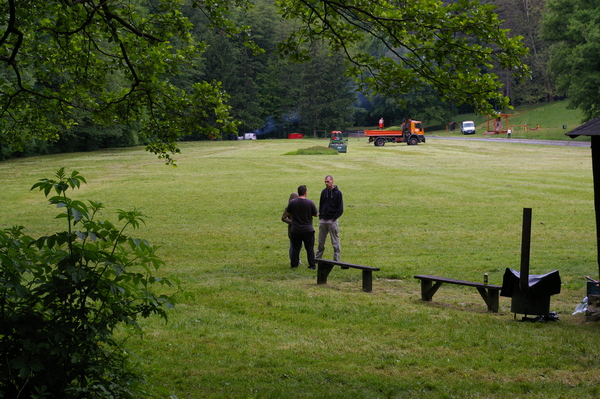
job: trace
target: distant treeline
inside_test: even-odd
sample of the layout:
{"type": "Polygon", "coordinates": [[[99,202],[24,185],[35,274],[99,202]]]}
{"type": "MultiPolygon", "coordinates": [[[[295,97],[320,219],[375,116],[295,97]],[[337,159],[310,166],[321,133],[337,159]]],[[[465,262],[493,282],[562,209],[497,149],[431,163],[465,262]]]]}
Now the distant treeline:
{"type": "MultiPolygon", "coordinates": [[[[235,17],[237,23],[251,25],[253,38],[265,52],[256,55],[241,43],[209,27],[204,15],[191,6],[184,11],[194,26],[194,36],[209,45],[200,62],[170,79],[183,89],[189,89],[192,84],[201,81],[219,81],[228,95],[233,115],[239,122],[238,136],[251,131],[261,138],[283,138],[293,132],[308,135],[357,126],[373,126],[383,117],[387,126],[399,124],[403,118],[419,119],[427,123],[445,123],[458,114],[472,112],[473,108],[468,104],[459,105],[442,102],[435,91],[427,89],[402,95],[403,102],[378,96],[368,97],[356,91],[352,81],[344,75],[346,64],[343,54],[330,54],[324,47],[315,42],[310,49],[311,61],[303,63],[294,63],[281,58],[276,50],[277,44],[291,28],[290,22],[281,19],[272,0],[255,0],[256,7],[247,12],[239,12],[235,17]]],[[[516,82],[500,69],[493,71],[504,80],[504,94],[516,105],[553,101],[557,94],[547,70],[547,46],[539,34],[544,0],[495,0],[488,2],[498,5],[497,12],[513,35],[521,35],[531,54],[526,61],[532,71],[531,79],[524,82],[516,82]]],[[[82,112],[70,129],[61,131],[59,139],[53,142],[40,142],[33,140],[18,152],[0,148],[0,157],[4,159],[15,156],[94,150],[112,147],[125,147],[147,144],[138,137],[136,126],[101,126],[92,122],[91,116],[82,112]]],[[[372,42],[363,44],[373,54],[385,52],[385,48],[372,42]]],[[[206,136],[191,131],[185,140],[207,140],[206,136]]],[[[221,139],[232,139],[236,135],[227,135],[221,139]]]]}

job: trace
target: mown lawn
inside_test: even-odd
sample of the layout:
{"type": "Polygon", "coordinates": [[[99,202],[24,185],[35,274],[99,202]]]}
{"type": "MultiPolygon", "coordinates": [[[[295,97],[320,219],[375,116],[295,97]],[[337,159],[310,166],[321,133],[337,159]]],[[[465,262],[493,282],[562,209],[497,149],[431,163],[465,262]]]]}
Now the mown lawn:
{"type": "Polygon", "coordinates": [[[168,325],[158,320],[145,321],[146,334],[126,341],[158,397],[197,398],[514,398],[595,398],[600,396],[598,367],[600,352],[596,344],[600,325],[570,314],[586,294],[584,275],[598,276],[590,148],[432,139],[416,147],[397,144],[375,147],[364,139],[351,138],[346,155],[284,155],[298,150],[327,144],[318,140],[270,140],[183,143],[177,168],[167,167],[139,148],[19,159],[0,164],[2,227],[23,223],[30,235],[45,234],[60,226],[42,194],[28,190],[37,179],[50,176],[61,166],[81,171],[89,183],[74,196],[102,201],[107,204],[107,219],[114,209],[140,208],[150,217],[139,235],[162,247],[160,252],[167,265],[159,274],[178,277],[191,296],[171,312],[168,325]],[[360,271],[333,269],[327,286],[316,286],[316,273],[305,268],[289,270],[287,228],[279,219],[290,193],[300,184],[308,185],[308,197],[317,200],[326,174],[331,174],[344,194],[345,212],[341,219],[342,261],[379,267],[382,271],[374,273],[373,293],[361,292],[360,271]],[[443,285],[430,303],[420,301],[420,286],[414,274],[430,274],[481,282],[487,272],[492,284],[500,284],[506,267],[519,269],[523,207],[532,207],[531,272],[540,274],[559,269],[562,280],[562,293],[552,297],[551,310],[558,312],[560,322],[524,323],[514,321],[509,298],[500,298],[500,313],[490,314],[475,288],[443,285]]]}
{"type": "MultiPolygon", "coordinates": [[[[510,137],[520,139],[561,140],[573,141],[564,135],[583,123],[583,114],[580,110],[568,108],[568,100],[549,103],[515,107],[512,111],[507,109],[506,113],[510,115],[508,119],[508,126],[512,131],[510,137]]],[[[475,122],[477,129],[474,137],[485,137],[506,138],[507,134],[495,135],[485,135],[488,128],[488,121],[486,117],[473,114],[465,114],[456,116],[457,127],[453,133],[448,131],[448,121],[444,121],[437,125],[425,129],[427,133],[435,135],[454,136],[462,136],[458,125],[461,121],[470,120],[475,122]]],[[[578,137],[575,141],[589,141],[589,137],[578,137]]],[[[489,129],[493,129],[493,125],[490,121],[489,129]]],[[[503,126],[507,123],[503,117],[503,126]]]]}

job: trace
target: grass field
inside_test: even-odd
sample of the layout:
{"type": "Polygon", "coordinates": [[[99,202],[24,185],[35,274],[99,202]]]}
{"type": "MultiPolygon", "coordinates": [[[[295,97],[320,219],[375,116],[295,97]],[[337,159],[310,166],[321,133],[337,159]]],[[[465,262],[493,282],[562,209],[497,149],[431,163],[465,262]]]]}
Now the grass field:
{"type": "Polygon", "coordinates": [[[150,217],[138,235],[161,247],[160,253],[168,265],[159,274],[179,277],[192,297],[171,311],[168,325],[156,320],[145,320],[146,335],[127,340],[157,397],[190,398],[597,398],[600,394],[598,333],[600,324],[586,322],[584,315],[570,315],[586,293],[584,275],[598,276],[590,148],[432,139],[415,147],[397,143],[375,148],[363,138],[351,138],[346,155],[284,155],[298,150],[328,143],[314,139],[183,143],[177,169],[166,166],[139,148],[29,158],[0,163],[2,228],[22,223],[33,236],[62,228],[41,193],[28,191],[32,184],[62,166],[80,171],[89,182],[72,197],[103,201],[109,210],[139,208],[150,217]],[[287,228],[280,218],[290,193],[300,184],[308,185],[308,197],[317,200],[326,174],[331,174],[344,194],[345,212],[340,221],[343,261],[379,267],[382,271],[374,273],[373,293],[362,293],[359,271],[334,269],[326,286],[316,286],[316,273],[305,268],[289,269],[287,228]],[[500,313],[490,313],[474,288],[443,285],[430,303],[420,301],[420,286],[414,274],[430,274],[481,282],[487,272],[492,284],[500,284],[506,267],[519,269],[523,207],[532,207],[531,273],[540,274],[559,269],[563,292],[552,297],[551,308],[561,317],[559,322],[525,323],[514,321],[509,298],[500,298],[500,313]]]}
{"type": "MultiPolygon", "coordinates": [[[[517,107],[513,110],[506,111],[510,115],[508,122],[512,131],[511,138],[528,139],[567,140],[573,140],[565,137],[565,133],[582,124],[583,115],[581,111],[567,108],[568,101],[558,101],[556,102],[517,107]],[[530,130],[538,125],[541,127],[536,130],[530,130]],[[524,125],[528,125],[527,131],[524,125]]],[[[477,129],[476,137],[489,136],[484,133],[488,130],[488,122],[486,117],[473,114],[464,114],[456,117],[457,126],[455,132],[449,132],[447,122],[439,125],[426,126],[426,134],[458,136],[462,135],[459,128],[458,123],[467,120],[471,120],[475,122],[477,129]]],[[[575,140],[589,141],[589,138],[581,137],[575,140]]],[[[501,135],[492,135],[492,137],[506,137],[506,133],[501,135]]],[[[503,124],[506,122],[503,117],[503,124]]]]}

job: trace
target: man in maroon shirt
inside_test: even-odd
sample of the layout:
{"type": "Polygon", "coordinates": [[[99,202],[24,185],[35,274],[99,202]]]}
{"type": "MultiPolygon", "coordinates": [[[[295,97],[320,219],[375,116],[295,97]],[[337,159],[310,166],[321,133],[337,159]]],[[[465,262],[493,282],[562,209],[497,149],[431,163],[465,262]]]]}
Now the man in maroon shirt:
{"type": "Polygon", "coordinates": [[[314,251],[315,231],[313,225],[313,217],[317,217],[318,213],[315,203],[311,200],[307,199],[307,189],[305,185],[298,186],[298,193],[299,197],[289,202],[287,209],[292,218],[291,237],[292,252],[291,255],[291,268],[298,268],[300,253],[303,243],[307,254],[309,269],[316,269],[314,251]]]}

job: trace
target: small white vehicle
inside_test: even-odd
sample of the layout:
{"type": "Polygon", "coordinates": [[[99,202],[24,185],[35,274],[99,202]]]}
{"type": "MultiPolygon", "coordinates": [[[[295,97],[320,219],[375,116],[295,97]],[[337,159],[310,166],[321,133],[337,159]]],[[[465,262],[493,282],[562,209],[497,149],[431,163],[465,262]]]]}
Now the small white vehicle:
{"type": "Polygon", "coordinates": [[[464,121],[460,123],[460,127],[461,133],[465,135],[470,134],[474,134],[476,133],[476,129],[475,124],[473,121],[464,121]]]}
{"type": "Polygon", "coordinates": [[[238,140],[257,140],[256,134],[254,133],[246,133],[242,136],[238,136],[238,140]]]}

